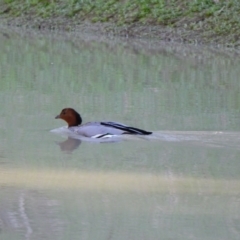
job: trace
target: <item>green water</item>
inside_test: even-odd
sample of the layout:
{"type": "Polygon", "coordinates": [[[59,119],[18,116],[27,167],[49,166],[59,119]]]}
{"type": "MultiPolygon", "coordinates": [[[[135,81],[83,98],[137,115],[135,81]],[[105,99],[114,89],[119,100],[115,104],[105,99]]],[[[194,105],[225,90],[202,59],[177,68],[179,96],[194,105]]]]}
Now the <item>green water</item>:
{"type": "Polygon", "coordinates": [[[0,33],[0,188],[0,239],[35,239],[72,239],[120,239],[138,240],[145,239],[213,240],[240,239],[240,123],[240,71],[238,54],[233,52],[193,46],[157,44],[150,41],[144,44],[137,40],[104,39],[85,36],[78,36],[47,35],[2,31],[0,33]],[[66,125],[63,121],[53,119],[65,107],[73,107],[81,113],[84,122],[94,120],[114,120],[155,132],[156,139],[130,139],[116,143],[95,143],[73,140],[50,132],[50,130],[66,125]]]}

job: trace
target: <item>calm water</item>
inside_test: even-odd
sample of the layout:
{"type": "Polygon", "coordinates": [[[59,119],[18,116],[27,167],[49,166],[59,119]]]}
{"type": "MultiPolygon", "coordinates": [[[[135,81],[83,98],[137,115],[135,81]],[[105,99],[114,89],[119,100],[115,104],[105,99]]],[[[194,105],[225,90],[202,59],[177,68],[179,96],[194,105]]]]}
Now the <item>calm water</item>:
{"type": "Polygon", "coordinates": [[[72,37],[11,33],[3,30],[0,34],[0,203],[0,239],[63,240],[67,239],[114,240],[148,240],[152,239],[181,240],[211,240],[240,239],[240,80],[240,58],[236,53],[210,49],[178,45],[174,46],[161,44],[157,49],[155,43],[129,40],[123,41],[114,39],[95,41],[93,36],[72,37]],[[146,129],[154,131],[154,138],[146,139],[129,139],[116,143],[99,143],[83,142],[51,133],[50,130],[66,125],[63,121],[53,119],[65,107],[73,107],[82,114],[84,121],[97,120],[114,120],[146,129]]]}

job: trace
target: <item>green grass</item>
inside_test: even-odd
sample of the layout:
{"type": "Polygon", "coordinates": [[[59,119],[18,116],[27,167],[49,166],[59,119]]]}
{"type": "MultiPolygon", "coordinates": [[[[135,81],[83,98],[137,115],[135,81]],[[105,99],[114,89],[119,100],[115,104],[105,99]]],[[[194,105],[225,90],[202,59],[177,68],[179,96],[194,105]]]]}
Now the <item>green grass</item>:
{"type": "Polygon", "coordinates": [[[42,18],[46,19],[59,17],[82,21],[87,20],[91,22],[106,22],[113,23],[119,26],[137,24],[145,25],[164,26],[181,29],[185,31],[190,31],[197,32],[198,36],[202,38],[209,38],[209,40],[219,37],[223,37],[230,43],[236,42],[240,33],[240,0],[231,0],[225,1],[221,0],[217,3],[213,0],[126,0],[63,0],[21,0],[17,1],[11,0],[0,0],[0,15],[8,17],[24,17],[29,16],[33,18],[42,18]]]}

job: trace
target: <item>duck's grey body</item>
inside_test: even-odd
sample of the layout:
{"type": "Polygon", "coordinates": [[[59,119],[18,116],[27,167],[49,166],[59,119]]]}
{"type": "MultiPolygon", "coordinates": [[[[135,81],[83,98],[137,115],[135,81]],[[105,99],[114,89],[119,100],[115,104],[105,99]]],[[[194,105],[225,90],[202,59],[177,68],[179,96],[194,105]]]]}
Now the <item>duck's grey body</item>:
{"type": "Polygon", "coordinates": [[[69,130],[73,131],[73,132],[83,136],[88,137],[100,138],[113,135],[131,134],[144,135],[148,135],[152,133],[144,130],[132,127],[127,126],[123,124],[116,122],[89,122],[82,125],[76,126],[74,127],[70,127],[69,130]]]}

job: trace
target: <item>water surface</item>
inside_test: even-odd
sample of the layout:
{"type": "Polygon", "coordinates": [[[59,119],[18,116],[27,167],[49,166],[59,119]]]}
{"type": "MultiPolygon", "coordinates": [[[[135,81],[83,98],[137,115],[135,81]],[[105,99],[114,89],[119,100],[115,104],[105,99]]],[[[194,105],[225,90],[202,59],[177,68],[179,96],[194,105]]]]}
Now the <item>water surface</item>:
{"type": "Polygon", "coordinates": [[[104,39],[88,36],[64,36],[60,34],[47,35],[12,32],[2,30],[0,36],[0,188],[0,239],[121,239],[200,239],[240,239],[240,233],[240,153],[239,149],[240,137],[239,113],[240,106],[239,57],[237,53],[218,49],[194,46],[174,45],[136,40],[104,39]],[[81,113],[84,122],[94,120],[114,120],[155,132],[153,138],[126,139],[117,143],[94,143],[82,141],[51,133],[50,130],[66,125],[63,121],[53,119],[65,107],[73,107],[81,113]]]}

